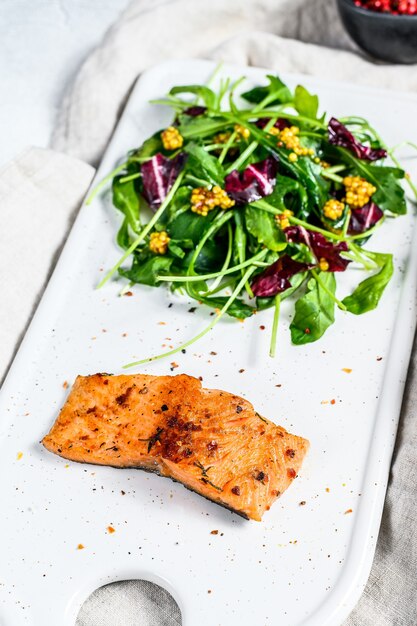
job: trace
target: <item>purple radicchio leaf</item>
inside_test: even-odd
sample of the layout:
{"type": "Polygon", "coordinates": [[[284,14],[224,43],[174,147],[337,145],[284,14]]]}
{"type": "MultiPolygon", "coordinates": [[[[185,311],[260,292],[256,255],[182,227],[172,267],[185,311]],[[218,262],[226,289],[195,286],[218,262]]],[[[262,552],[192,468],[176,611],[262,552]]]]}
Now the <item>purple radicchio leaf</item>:
{"type": "Polygon", "coordinates": [[[375,225],[383,216],[383,211],[374,202],[370,201],[367,204],[360,208],[351,209],[351,214],[348,229],[348,233],[351,234],[364,233],[375,225]]]}
{"type": "Polygon", "coordinates": [[[142,164],[141,169],[143,188],[143,194],[151,209],[156,210],[162,203],[171,189],[183,166],[187,156],[183,152],[171,159],[166,157],[160,153],[158,153],[147,161],[142,164]]]}
{"type": "Polygon", "coordinates": [[[301,226],[291,226],[284,230],[288,241],[294,243],[303,243],[308,246],[315,256],[319,263],[323,258],[329,264],[328,271],[332,272],[345,271],[346,268],[350,261],[341,257],[340,253],[348,250],[347,242],[341,242],[334,244],[329,241],[320,233],[308,230],[301,226]]]}
{"type": "Polygon", "coordinates": [[[270,297],[282,292],[291,287],[290,278],[297,273],[307,270],[309,266],[307,264],[298,262],[287,255],[284,255],[258,275],[252,280],[251,288],[255,296],[260,297],[270,297]]]}
{"type": "MultiPolygon", "coordinates": [[[[278,118],[274,124],[274,127],[280,130],[284,130],[283,129],[291,126],[290,122],[286,119],[282,118],[278,118]]],[[[255,123],[255,125],[259,128],[263,129],[269,122],[271,118],[259,118],[255,123]]]]}
{"type": "Polygon", "coordinates": [[[328,124],[328,141],[333,145],[343,147],[349,150],[358,158],[363,160],[374,161],[387,157],[387,151],[384,149],[374,149],[361,144],[347,128],[340,122],[336,118],[332,117],[328,124]]]}
{"type": "Polygon", "coordinates": [[[242,204],[252,202],[268,195],[272,193],[275,185],[278,165],[276,160],[272,157],[268,157],[263,161],[249,165],[244,171],[239,173],[237,170],[233,170],[230,174],[225,177],[225,189],[228,195],[238,203],[242,204]]]}
{"type": "Polygon", "coordinates": [[[189,116],[196,117],[202,115],[207,111],[207,107],[203,106],[195,105],[189,107],[183,111],[183,113],[189,116]]]}

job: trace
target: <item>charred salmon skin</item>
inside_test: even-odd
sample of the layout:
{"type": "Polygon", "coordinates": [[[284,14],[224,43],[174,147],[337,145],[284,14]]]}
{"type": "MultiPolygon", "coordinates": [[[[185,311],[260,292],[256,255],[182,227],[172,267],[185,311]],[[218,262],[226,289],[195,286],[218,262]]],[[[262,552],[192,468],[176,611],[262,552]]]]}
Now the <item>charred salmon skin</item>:
{"type": "Polygon", "coordinates": [[[69,396],[49,434],[42,441],[48,450],[70,460],[126,468],[138,468],[155,472],[180,482],[186,487],[248,519],[260,521],[263,515],[296,477],[309,445],[307,440],[289,433],[283,428],[260,416],[248,400],[224,391],[203,388],[199,380],[187,375],[169,376],[97,374],[85,377],[77,377],[69,396]]]}

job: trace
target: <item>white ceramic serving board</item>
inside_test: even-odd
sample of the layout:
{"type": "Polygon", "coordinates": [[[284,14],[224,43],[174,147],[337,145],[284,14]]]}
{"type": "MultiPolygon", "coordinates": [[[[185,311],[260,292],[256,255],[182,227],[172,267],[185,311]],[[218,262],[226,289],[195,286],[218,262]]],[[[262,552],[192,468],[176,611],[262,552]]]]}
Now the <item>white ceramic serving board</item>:
{"type": "MultiPolygon", "coordinates": [[[[171,360],[179,365],[174,371],[203,377],[205,384],[246,396],[262,414],[311,441],[311,450],[298,479],[259,523],[246,521],[166,479],[133,470],[122,470],[71,463],[46,451],[38,442],[53,423],[76,375],[102,371],[120,373],[124,364],[189,339],[212,319],[204,307],[191,314],[189,301],[166,290],[135,286],[133,297],[118,297],[124,281],[114,281],[97,292],[96,283],[121,254],[114,242],[120,215],[112,208],[108,191],[81,211],[52,278],[0,395],[0,625],[73,626],[81,604],[96,587],[115,580],[142,578],[157,582],[171,592],[182,610],[183,626],[320,626],[341,624],[357,601],[368,576],[378,532],[415,323],[417,262],[415,241],[412,247],[413,215],[389,220],[371,240],[370,249],[394,252],[396,272],[377,310],[358,318],[338,312],[336,322],[318,343],[302,347],[292,347],[288,329],[292,303],[283,304],[276,359],[267,357],[272,311],[263,312],[241,323],[224,319],[211,333],[184,354],[140,368],[141,373],[171,374],[171,360]],[[111,524],[116,533],[106,532],[111,524]]],[[[172,85],[205,82],[214,66],[206,61],[184,61],[162,64],[143,75],[134,90],[97,175],[99,181],[131,149],[172,120],[165,108],[148,104],[149,99],[163,96],[172,85]]],[[[417,138],[416,98],[298,76],[283,76],[292,87],[300,82],[320,95],[322,109],[336,116],[355,114],[369,118],[390,144],[417,138]]],[[[224,66],[221,73],[235,78],[245,73],[249,85],[264,81],[265,70],[224,66]]],[[[352,269],[337,277],[342,297],[362,278],[360,271],[352,269]]],[[[416,161],[406,159],[406,168],[417,177],[416,161]]]]}

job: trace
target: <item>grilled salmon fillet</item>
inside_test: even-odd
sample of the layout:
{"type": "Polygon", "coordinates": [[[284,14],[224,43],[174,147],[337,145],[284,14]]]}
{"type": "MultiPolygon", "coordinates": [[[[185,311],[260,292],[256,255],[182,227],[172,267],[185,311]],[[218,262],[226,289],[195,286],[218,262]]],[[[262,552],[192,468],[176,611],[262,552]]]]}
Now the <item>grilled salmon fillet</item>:
{"type": "Polygon", "coordinates": [[[68,460],[126,468],[138,468],[158,473],[171,478],[203,496],[230,509],[248,519],[260,521],[264,513],[296,477],[309,445],[307,440],[289,433],[283,428],[260,416],[248,400],[224,391],[204,389],[198,379],[185,375],[171,376],[94,374],[86,377],[78,376],[68,398],[49,434],[43,440],[44,447],[68,460]]]}

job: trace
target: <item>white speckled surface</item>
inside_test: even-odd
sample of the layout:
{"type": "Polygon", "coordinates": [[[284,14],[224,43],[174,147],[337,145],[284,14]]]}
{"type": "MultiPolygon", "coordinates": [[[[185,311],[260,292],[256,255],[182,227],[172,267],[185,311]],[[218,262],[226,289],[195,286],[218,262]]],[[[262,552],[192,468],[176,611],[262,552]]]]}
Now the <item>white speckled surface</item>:
{"type": "MultiPolygon", "coordinates": [[[[167,480],[139,472],[73,464],[48,453],[37,443],[49,428],[65,398],[64,381],[72,381],[78,373],[101,371],[119,372],[124,362],[153,353],[163,343],[188,339],[208,320],[207,310],[189,314],[186,301],[160,290],[137,287],[133,298],[117,298],[121,283],[113,283],[101,291],[93,290],[102,269],[109,267],[120,254],[113,242],[118,217],[105,196],[81,211],[59,264],[1,393],[0,478],[4,500],[0,545],[0,615],[8,626],[55,624],[73,626],[80,604],[96,586],[118,579],[145,578],[161,583],[179,602],[185,626],[216,624],[221,611],[223,626],[243,623],[322,626],[339,624],[353,606],[365,582],[375,546],[415,318],[416,257],[409,259],[413,215],[392,221],[372,239],[372,250],[394,251],[397,270],[379,309],[361,318],[341,315],[320,343],[298,348],[289,345],[289,302],[284,307],[278,342],[278,358],[274,361],[267,356],[271,312],[262,313],[241,324],[226,320],[185,355],[176,356],[180,371],[203,377],[206,387],[219,387],[247,396],[260,412],[311,440],[312,448],[300,477],[264,518],[263,524],[248,523],[167,480]],[[105,530],[110,523],[117,531],[110,536],[105,530]],[[402,284],[406,284],[399,310],[398,305],[402,284]]],[[[99,179],[130,148],[168,121],[167,113],[146,103],[176,83],[204,81],[212,68],[208,61],[167,64],[146,74],[136,88],[98,174],[99,179]]],[[[356,112],[368,117],[378,127],[384,127],[387,142],[400,142],[409,131],[416,97],[386,95],[383,102],[369,90],[347,86],[330,87],[327,83],[303,77],[302,82],[319,92],[324,108],[338,115],[356,112]],[[407,117],[407,129],[400,124],[407,117]]],[[[345,294],[356,280],[353,270],[340,278],[340,293],[345,294]]],[[[142,370],[152,373],[170,373],[170,363],[164,360],[142,370]]],[[[246,75],[258,81],[263,71],[245,68],[246,75]]],[[[241,73],[238,67],[226,69],[234,77],[241,73]]],[[[415,162],[409,161],[410,171],[416,172],[415,162]]]]}
{"type": "Polygon", "coordinates": [[[71,82],[84,59],[100,40],[113,21],[117,19],[129,0],[35,0],[2,0],[0,4],[0,67],[1,87],[0,110],[0,167],[30,145],[47,146],[54,123],[56,113],[64,92],[71,82]]]}

